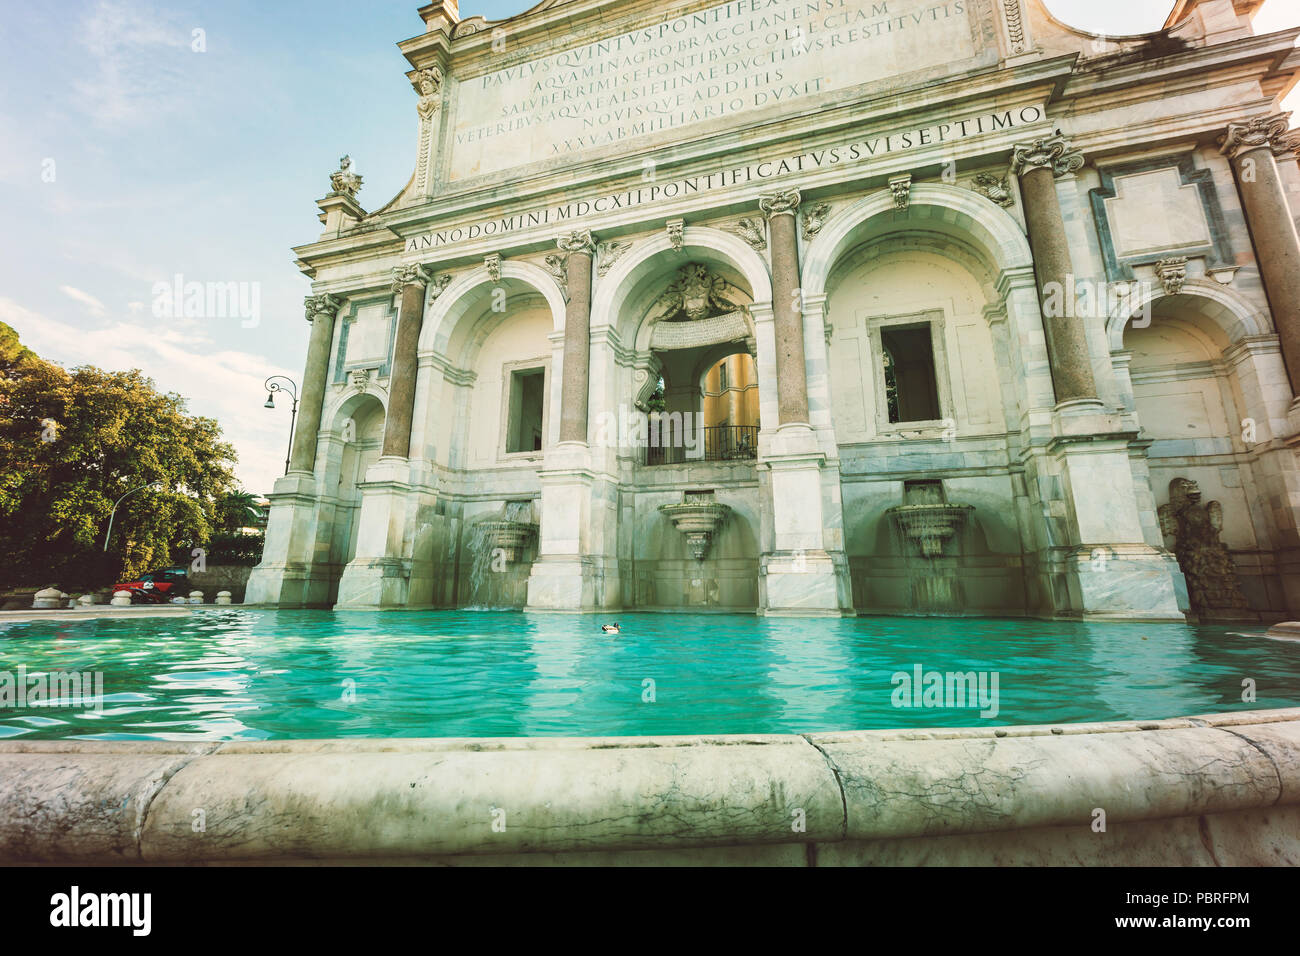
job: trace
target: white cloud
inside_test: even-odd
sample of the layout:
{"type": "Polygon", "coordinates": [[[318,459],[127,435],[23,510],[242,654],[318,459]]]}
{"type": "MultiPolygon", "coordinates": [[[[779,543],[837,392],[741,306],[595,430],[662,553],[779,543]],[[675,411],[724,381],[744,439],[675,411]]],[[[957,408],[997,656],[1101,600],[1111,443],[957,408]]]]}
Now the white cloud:
{"type": "Polygon", "coordinates": [[[106,312],[106,308],[102,302],[91,294],[67,285],[62,285],[59,290],[72,299],[86,306],[88,313],[95,317],[103,317],[106,312]]]}
{"type": "Polygon", "coordinates": [[[190,31],[163,8],[120,0],[99,0],[78,28],[78,36],[87,54],[85,76],[74,83],[78,98],[98,125],[113,127],[131,121],[154,121],[158,113],[175,108],[183,99],[182,73],[175,54],[189,54],[190,31]]]}
{"type": "Polygon", "coordinates": [[[140,322],[112,319],[98,328],[86,330],[36,313],[7,298],[0,298],[0,320],[16,329],[22,342],[43,358],[71,367],[88,363],[109,370],[141,369],[161,391],[178,393],[188,399],[189,413],[214,418],[221,422],[224,438],[236,447],[239,461],[235,471],[244,487],[255,493],[266,493],[282,472],[289,425],[288,416],[281,408],[271,412],[262,407],[265,398],[264,379],[273,373],[295,377],[295,371],[273,365],[262,356],[235,350],[211,350],[211,342],[198,328],[160,328],[147,316],[140,322]]]}

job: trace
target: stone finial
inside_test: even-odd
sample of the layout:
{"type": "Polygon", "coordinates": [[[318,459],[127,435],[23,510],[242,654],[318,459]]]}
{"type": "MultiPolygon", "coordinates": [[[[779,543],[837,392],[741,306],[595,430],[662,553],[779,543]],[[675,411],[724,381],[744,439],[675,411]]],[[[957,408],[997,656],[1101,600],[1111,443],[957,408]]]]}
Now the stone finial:
{"type": "Polygon", "coordinates": [[[805,209],[802,215],[802,236],[805,242],[810,241],[817,236],[823,227],[829,215],[831,207],[828,202],[818,202],[805,209]]]}
{"type": "Polygon", "coordinates": [[[1019,176],[1038,168],[1048,168],[1058,177],[1077,171],[1084,165],[1084,157],[1081,151],[1072,147],[1071,142],[1058,130],[1053,135],[1025,144],[1016,144],[1013,148],[1011,164],[1011,173],[1019,176]]]}
{"type": "Polygon", "coordinates": [[[892,177],[887,181],[892,194],[895,208],[901,210],[907,209],[910,202],[910,191],[912,178],[910,173],[892,177]]]}
{"type": "Polygon", "coordinates": [[[757,251],[764,251],[767,247],[764,225],[764,220],[748,217],[740,219],[733,223],[722,226],[723,230],[738,236],[757,251]]]}
{"type": "Polygon", "coordinates": [[[598,258],[597,273],[599,277],[604,277],[616,262],[629,251],[633,244],[632,241],[609,240],[598,244],[597,248],[598,258]]]}
{"type": "Polygon", "coordinates": [[[500,254],[492,254],[485,257],[484,261],[484,265],[488,273],[490,281],[494,283],[500,283],[502,274],[501,270],[502,266],[502,259],[500,254]]]}
{"type": "Polygon", "coordinates": [[[392,269],[392,282],[391,287],[394,294],[401,293],[405,286],[413,284],[427,286],[432,280],[432,275],[429,267],[421,264],[408,264],[392,269]]]}
{"type": "Polygon", "coordinates": [[[1166,295],[1175,295],[1181,292],[1186,279],[1187,257],[1169,257],[1158,261],[1155,265],[1155,272],[1161,282],[1166,295]]]}
{"type": "Polygon", "coordinates": [[[684,219],[680,219],[667,220],[666,227],[673,250],[679,252],[683,251],[684,241],[684,232],[685,224],[684,219]]]}
{"type": "Polygon", "coordinates": [[[557,247],[566,253],[581,253],[590,256],[595,256],[595,240],[590,230],[586,229],[579,229],[557,239],[557,247]]]}
{"type": "Polygon", "coordinates": [[[1230,159],[1235,159],[1243,153],[1256,148],[1267,147],[1279,155],[1293,147],[1288,132],[1290,111],[1228,124],[1225,133],[1218,138],[1221,152],[1230,159]]]}
{"type": "Polygon", "coordinates": [[[989,173],[980,173],[975,176],[972,181],[973,188],[982,195],[1001,206],[1005,208],[1014,204],[1014,197],[1007,179],[1003,177],[998,177],[989,173]]]}
{"type": "Polygon", "coordinates": [[[801,193],[796,187],[775,192],[761,195],[759,199],[759,207],[768,218],[783,214],[794,214],[801,201],[801,193]]]}
{"type": "Polygon", "coordinates": [[[330,179],[332,190],[332,195],[344,195],[354,199],[362,184],[362,177],[352,171],[352,161],[348,154],[340,158],[340,168],[331,174],[330,179]]]}
{"type": "Polygon", "coordinates": [[[322,314],[332,318],[336,315],[342,304],[342,299],[327,293],[304,297],[306,320],[310,323],[314,321],[315,316],[322,314]]]}
{"type": "Polygon", "coordinates": [[[428,68],[417,71],[411,79],[413,87],[419,96],[417,109],[422,119],[426,119],[439,109],[441,101],[440,94],[444,75],[442,70],[436,64],[428,68]]]}

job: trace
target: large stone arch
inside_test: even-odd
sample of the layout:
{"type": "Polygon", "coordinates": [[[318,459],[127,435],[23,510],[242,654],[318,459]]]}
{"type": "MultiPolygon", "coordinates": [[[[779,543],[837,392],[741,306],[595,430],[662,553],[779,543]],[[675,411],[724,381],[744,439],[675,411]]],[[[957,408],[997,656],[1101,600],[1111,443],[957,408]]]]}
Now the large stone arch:
{"type": "Polygon", "coordinates": [[[1224,333],[1229,343],[1235,343],[1250,337],[1273,334],[1273,329],[1266,314],[1236,293],[1215,281],[1206,279],[1188,279],[1178,293],[1167,293],[1159,283],[1140,283],[1133,293],[1117,302],[1107,318],[1106,327],[1107,341],[1112,352],[1123,350],[1124,331],[1137,313],[1159,301],[1175,304],[1181,300],[1190,302],[1197,312],[1215,323],[1224,333]]]}
{"type": "Polygon", "coordinates": [[[882,217],[881,231],[933,232],[948,236],[974,248],[986,261],[995,277],[1010,270],[1032,268],[1033,262],[1027,238],[1014,218],[997,204],[970,190],[942,184],[919,184],[912,187],[907,210],[897,210],[891,192],[878,191],[855,202],[830,218],[804,252],[801,273],[802,286],[805,299],[824,294],[832,271],[839,259],[875,231],[868,225],[882,217]]]}
{"type": "MultiPolygon", "coordinates": [[[[610,270],[606,276],[598,279],[592,303],[592,326],[612,326],[619,340],[629,345],[636,343],[644,315],[625,314],[624,307],[644,278],[663,269],[661,256],[674,250],[671,238],[665,233],[636,243],[610,270]]],[[[748,284],[754,309],[770,308],[772,295],[770,274],[766,261],[750,246],[738,237],[711,227],[688,226],[684,229],[682,248],[678,255],[683,265],[693,259],[716,265],[725,265],[736,271],[748,284]]]]}

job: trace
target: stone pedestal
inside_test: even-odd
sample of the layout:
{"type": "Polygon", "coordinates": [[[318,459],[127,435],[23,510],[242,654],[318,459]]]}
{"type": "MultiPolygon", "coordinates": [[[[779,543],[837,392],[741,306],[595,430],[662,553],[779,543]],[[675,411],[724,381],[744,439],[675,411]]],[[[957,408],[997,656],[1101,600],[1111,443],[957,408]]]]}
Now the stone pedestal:
{"type": "Polygon", "coordinates": [[[593,528],[597,517],[593,504],[594,490],[605,483],[593,473],[589,450],[585,443],[561,441],[549,452],[540,476],[542,486],[538,557],[532,565],[528,587],[528,608],[544,610],[590,610],[619,607],[621,602],[616,570],[598,548],[598,540],[593,528]]]}
{"type": "Polygon", "coordinates": [[[1146,543],[1129,456],[1129,444],[1135,435],[1122,429],[1118,415],[1106,411],[1099,401],[1082,400],[1058,405],[1053,417],[1055,438],[1047,446],[1058,473],[1066,511],[1068,542],[1049,549],[1045,562],[1054,612],[1067,617],[1184,620],[1187,603],[1185,582],[1171,553],[1146,543]]]}
{"type": "Polygon", "coordinates": [[[276,482],[272,493],[262,560],[250,573],[243,602],[248,605],[272,605],[287,607],[325,606],[328,602],[329,581],[327,571],[317,566],[316,544],[318,516],[317,486],[313,475],[307,472],[293,471],[276,482]]]}
{"type": "Polygon", "coordinates": [[[768,470],[772,505],[772,547],[760,559],[760,613],[767,615],[839,615],[852,612],[851,591],[847,561],[826,549],[822,473],[824,458],[811,427],[799,422],[778,427],[767,444],[767,452],[759,464],[768,470]]]}
{"type": "Polygon", "coordinates": [[[410,480],[410,466],[405,458],[381,457],[367,472],[364,481],[359,484],[362,496],[355,556],[348,564],[340,578],[336,609],[368,609],[407,606],[409,597],[412,561],[406,556],[405,536],[408,505],[415,489],[410,480]]]}

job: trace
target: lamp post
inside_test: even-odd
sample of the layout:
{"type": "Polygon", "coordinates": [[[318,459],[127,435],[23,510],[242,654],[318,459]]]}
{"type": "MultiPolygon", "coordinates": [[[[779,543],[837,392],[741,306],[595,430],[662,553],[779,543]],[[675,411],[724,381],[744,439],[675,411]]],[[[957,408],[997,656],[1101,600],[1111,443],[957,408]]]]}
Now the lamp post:
{"type": "Polygon", "coordinates": [[[271,376],[263,383],[268,390],[267,399],[263,407],[271,409],[275,408],[274,393],[278,391],[284,391],[291,395],[292,401],[288,451],[286,452],[285,475],[289,471],[298,399],[295,382],[284,376],[271,376]],[[284,384],[277,380],[282,380],[284,384]]]}
{"type": "Polygon", "coordinates": [[[146,488],[156,489],[161,486],[161,482],[152,482],[132,489],[117,499],[110,514],[110,519],[106,533],[103,551],[107,552],[116,510],[122,501],[128,496],[146,488]]]}

